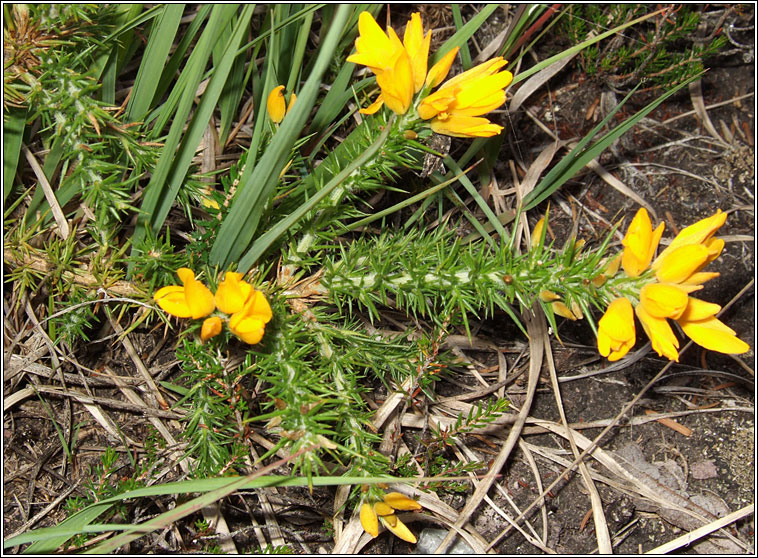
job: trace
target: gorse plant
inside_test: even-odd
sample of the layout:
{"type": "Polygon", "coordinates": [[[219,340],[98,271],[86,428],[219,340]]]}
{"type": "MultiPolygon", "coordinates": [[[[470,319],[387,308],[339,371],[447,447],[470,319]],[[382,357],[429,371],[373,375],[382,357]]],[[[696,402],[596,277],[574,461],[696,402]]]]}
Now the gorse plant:
{"type": "MultiPolygon", "coordinates": [[[[184,411],[183,435],[194,478],[234,476],[253,472],[252,433],[262,433],[276,440],[255,465],[281,452],[288,455],[292,474],[306,476],[310,484],[325,474],[352,478],[354,508],[364,530],[377,537],[381,524],[405,542],[417,539],[395,512],[420,509],[420,503],[375,482],[389,474],[392,461],[378,449],[380,425],[364,396],[377,385],[408,400],[434,395],[433,384],[459,364],[442,346],[447,335],[459,329],[470,334],[472,320],[506,314],[524,331],[523,315],[542,311],[555,332],[558,318],[587,320],[597,334],[599,353],[616,361],[635,345],[633,306],[657,353],[677,361],[679,344],[666,319],[675,319],[697,344],[724,353],[744,353],[749,347],[715,317],[719,307],[688,296],[714,274],[702,270],[724,247],[714,235],[727,215],[721,212],[682,231],[659,257],[653,260],[661,234],[642,210],[631,224],[619,255],[610,246],[615,227],[598,246],[572,236],[559,245],[547,241],[546,213],[531,230],[531,242],[521,245],[516,226],[508,231],[463,169],[487,140],[504,132],[495,110],[503,106],[509,86],[520,79],[502,55],[516,43],[511,36],[490,59],[473,64],[465,42],[497,7],[487,6],[434,53],[420,14],[412,13],[401,38],[391,26],[385,31],[376,22],[377,7],[274,5],[258,18],[254,6],[203,5],[184,20],[184,6],[162,5],[143,13],[103,7],[72,8],[53,14],[53,8],[13,9],[14,67],[6,102],[25,125],[33,120],[44,130],[38,150],[49,149],[42,167],[61,207],[75,198],[83,208],[65,215],[87,221],[88,242],[79,228],[67,239],[42,240],[56,282],[64,282],[80,272],[86,255],[96,284],[106,287],[126,277],[158,306],[151,314],[183,320],[176,355],[183,375],[161,385],[179,395],[176,407],[184,411]],[[404,196],[405,176],[419,176],[434,133],[457,138],[470,148],[458,161],[442,153],[447,176],[433,172],[434,185],[377,213],[371,205],[387,189],[404,196]],[[149,21],[144,54],[123,109],[113,110],[115,78],[136,50],[132,29],[149,21]],[[65,40],[86,16],[124,44],[109,51],[91,40],[79,53],[65,40]],[[244,145],[215,188],[215,171],[199,159],[220,152],[235,134],[244,134],[244,145]],[[249,126],[233,127],[247,83],[253,83],[249,126]],[[476,233],[462,237],[457,220],[442,214],[449,204],[461,209],[476,233]],[[455,189],[460,182],[478,207],[471,212],[455,189]],[[320,33],[315,56],[305,57],[314,29],[320,33]],[[465,68],[453,70],[460,52],[465,68]],[[405,221],[404,227],[392,228],[390,219],[405,221]],[[593,312],[605,314],[595,325],[593,312]]],[[[596,139],[612,112],[555,167],[515,211],[516,223],[527,223],[525,212],[542,201],[676,89],[596,139]]],[[[13,277],[25,290],[42,279],[25,264],[38,250],[30,239],[46,224],[44,194],[39,192],[19,215],[7,244],[16,266],[13,277]]],[[[490,424],[508,409],[508,401],[493,399],[460,416],[451,428],[432,427],[428,447],[444,449],[457,438],[490,424]]],[[[84,306],[51,324],[67,342],[83,337],[98,315],[84,306]]],[[[81,286],[51,293],[48,312],[93,299],[81,286]]],[[[521,12],[515,30],[534,32],[551,13],[539,7],[521,12]]],[[[447,475],[470,471],[472,467],[442,465],[429,455],[427,466],[447,475]]],[[[31,549],[50,550],[54,540],[31,549]]]]}

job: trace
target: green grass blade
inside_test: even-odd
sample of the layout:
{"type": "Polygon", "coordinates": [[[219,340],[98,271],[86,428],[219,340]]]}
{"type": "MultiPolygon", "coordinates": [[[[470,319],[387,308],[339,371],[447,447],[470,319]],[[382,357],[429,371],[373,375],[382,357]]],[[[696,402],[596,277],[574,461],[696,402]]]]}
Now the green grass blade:
{"type": "Polygon", "coordinates": [[[147,114],[164,70],[170,50],[175,40],[176,33],[185,8],[185,4],[166,4],[158,16],[154,19],[145,51],[140,64],[126,111],[127,119],[131,121],[139,120],[147,114]]]}
{"type": "MultiPolygon", "coordinates": [[[[464,70],[471,68],[472,64],[471,55],[468,46],[468,42],[466,41],[461,45],[460,52],[461,60],[464,70]]],[[[458,30],[462,29],[464,25],[459,3],[451,5],[454,24],[458,30]]]]}
{"type": "Polygon", "coordinates": [[[23,109],[10,108],[4,112],[3,125],[3,160],[4,166],[3,189],[3,197],[4,205],[6,204],[14,182],[22,145],[27,111],[23,109]]]}
{"type": "Polygon", "coordinates": [[[526,70],[515,75],[513,80],[511,86],[527,78],[553,63],[566,57],[577,53],[585,48],[606,38],[626,28],[656,16],[661,14],[663,10],[658,10],[654,12],[640,17],[600,34],[597,36],[586,40],[542,61],[534,66],[526,70]]]}
{"type": "Polygon", "coordinates": [[[448,155],[444,159],[445,165],[452,171],[460,176],[460,181],[469,193],[474,199],[487,218],[493,228],[500,236],[504,243],[509,237],[498,218],[492,211],[485,199],[484,200],[475,187],[455,161],[448,155]]]}
{"type": "Polygon", "coordinates": [[[326,37],[320,47],[318,57],[313,70],[301,91],[298,100],[282,122],[277,132],[247,181],[242,183],[233,207],[221,226],[210,255],[211,264],[226,267],[239,258],[250,243],[257,229],[264,206],[269,200],[278,180],[280,173],[290,156],[292,146],[302,130],[314,104],[320,88],[322,76],[331,62],[334,51],[342,34],[352,9],[349,5],[339,5],[326,37]]]}
{"type": "Polygon", "coordinates": [[[194,103],[195,93],[204,73],[205,66],[210,57],[213,46],[217,40],[225,40],[220,35],[238,8],[233,5],[214,5],[209,21],[192,54],[183,74],[188,76],[168,137],[145,193],[133,239],[133,245],[138,245],[149,226],[154,233],[160,230],[190,165],[192,159],[217,102],[235,55],[237,47],[252,15],[252,9],[245,7],[233,35],[229,40],[222,62],[216,69],[204,93],[186,132],[184,130],[185,124],[194,103]]]}
{"type": "Polygon", "coordinates": [[[338,174],[305,203],[292,213],[280,221],[264,234],[255,240],[251,248],[239,262],[238,271],[245,273],[269,247],[282,235],[310,211],[333,190],[364,164],[372,159],[386,141],[391,128],[391,123],[388,123],[384,130],[373,144],[366,149],[362,154],[338,174]]]}
{"type": "Polygon", "coordinates": [[[626,120],[605,134],[593,144],[585,149],[586,145],[599,130],[628,99],[634,91],[630,94],[595,128],[557,165],[542,180],[523,200],[523,211],[531,209],[547,198],[589,162],[600,154],[618,138],[627,132],[638,122],[661,104],[661,103],[694,80],[701,76],[701,74],[692,77],[668,91],[626,120]]]}
{"type": "Polygon", "coordinates": [[[487,4],[479,12],[451,37],[440,46],[430,61],[430,67],[445,55],[448,51],[457,46],[463,48],[468,40],[482,25],[493,12],[500,7],[496,4],[487,4]]]}

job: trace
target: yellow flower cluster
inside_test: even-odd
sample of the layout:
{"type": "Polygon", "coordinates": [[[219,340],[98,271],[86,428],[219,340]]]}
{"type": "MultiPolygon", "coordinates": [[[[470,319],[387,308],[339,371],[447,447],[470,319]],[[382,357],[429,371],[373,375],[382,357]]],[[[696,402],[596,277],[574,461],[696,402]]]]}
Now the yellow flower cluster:
{"type": "Polygon", "coordinates": [[[724,240],[712,236],[726,221],[726,214],[720,211],[682,230],[665,250],[651,263],[664,229],[663,222],[654,231],[647,211],[643,208],[638,211],[622,242],[624,249],[620,263],[628,277],[638,277],[649,267],[654,273],[654,279],[641,288],[638,302],[634,307],[628,298],[622,297],[613,300],[598,324],[598,351],[613,362],[626,355],[635,342],[635,312],[652,344],[653,349],[661,356],[678,361],[679,342],[667,320],[672,319],[677,321],[686,335],[703,348],[727,354],[740,354],[749,351],[749,346],[735,336],[735,332],[715,317],[721,306],[694,298],[688,295],[702,288],[702,284],[720,274],[701,271],[707,264],[716,259],[723,249],[724,240]]]}
{"type": "Polygon", "coordinates": [[[359,515],[362,528],[373,537],[377,537],[379,533],[379,522],[381,521],[386,528],[399,538],[410,543],[416,543],[417,539],[406,525],[396,517],[395,511],[419,510],[422,506],[418,502],[398,492],[392,492],[384,495],[383,500],[370,503],[365,501],[361,504],[359,515]]]}
{"type": "Polygon", "coordinates": [[[251,285],[242,280],[243,273],[226,272],[224,279],[219,285],[215,295],[202,283],[196,279],[193,271],[187,268],[181,268],[176,272],[184,285],[163,287],[155,293],[154,300],[167,313],[180,318],[205,318],[201,330],[201,339],[205,341],[219,334],[223,325],[222,317],[218,315],[210,315],[217,309],[228,316],[228,327],[235,335],[247,344],[258,344],[264,335],[265,325],[272,319],[272,310],[263,293],[254,289],[251,285]]]}
{"type": "Polygon", "coordinates": [[[377,100],[361,112],[365,114],[374,114],[385,103],[395,114],[406,114],[412,106],[414,95],[420,91],[425,95],[418,106],[418,117],[429,121],[433,132],[447,135],[465,137],[490,137],[500,133],[504,127],[492,123],[482,116],[505,103],[505,89],[513,79],[511,72],[499,70],[508,63],[500,57],[485,62],[449,80],[433,94],[427,93],[445,80],[458,50],[457,46],[451,50],[427,72],[431,32],[424,33],[420,13],[414,13],[406,26],[402,43],[394,30],[390,27],[385,34],[368,11],[359,15],[359,36],[355,41],[356,52],[346,60],[369,67],[376,75],[381,92],[377,100]]]}

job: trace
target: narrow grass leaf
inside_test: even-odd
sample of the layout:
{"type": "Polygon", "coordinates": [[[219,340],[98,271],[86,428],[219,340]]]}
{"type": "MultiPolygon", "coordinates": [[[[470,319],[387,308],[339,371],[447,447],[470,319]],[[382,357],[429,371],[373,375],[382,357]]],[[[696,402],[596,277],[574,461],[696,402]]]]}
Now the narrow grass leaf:
{"type": "Polygon", "coordinates": [[[164,70],[172,46],[176,38],[176,34],[185,8],[185,4],[166,4],[152,23],[150,34],[134,83],[131,95],[126,110],[127,120],[134,121],[143,118],[148,112],[164,70]]]}
{"type": "Polygon", "coordinates": [[[250,249],[239,262],[238,271],[243,273],[247,271],[257,260],[275,241],[295,224],[355,171],[374,157],[386,140],[391,128],[391,123],[388,123],[384,130],[373,144],[366,149],[360,156],[347,166],[305,203],[300,206],[292,213],[280,221],[254,242],[250,249]]]}
{"type": "Polygon", "coordinates": [[[275,188],[280,173],[289,158],[292,146],[302,130],[314,104],[321,85],[321,78],[332,61],[333,54],[351,12],[351,7],[347,5],[339,5],[326,37],[320,47],[316,64],[291,111],[285,117],[263,156],[251,173],[249,179],[240,185],[233,207],[221,226],[210,254],[211,264],[226,267],[239,258],[250,243],[257,229],[264,208],[275,188]]]}
{"type": "Polygon", "coordinates": [[[430,61],[430,66],[439,61],[448,51],[457,46],[463,48],[468,40],[483,24],[495,10],[500,6],[496,4],[488,4],[483,7],[479,13],[478,13],[439,47],[430,61]]]}
{"type": "Polygon", "coordinates": [[[3,200],[5,205],[12,190],[20,155],[24,132],[27,110],[15,108],[10,108],[4,112],[3,125],[3,158],[4,166],[3,189],[3,200]]]}
{"type": "MultiPolygon", "coordinates": [[[[584,148],[594,135],[599,131],[600,125],[594,129],[557,165],[552,169],[530,194],[525,197],[523,204],[524,210],[531,209],[548,197],[589,162],[600,154],[618,138],[627,132],[635,125],[668,98],[694,80],[699,78],[703,74],[698,74],[668,91],[634,115],[615,127],[586,149],[584,148]]],[[[613,115],[629,98],[635,92],[633,91],[600,123],[604,125],[613,115]]]]}

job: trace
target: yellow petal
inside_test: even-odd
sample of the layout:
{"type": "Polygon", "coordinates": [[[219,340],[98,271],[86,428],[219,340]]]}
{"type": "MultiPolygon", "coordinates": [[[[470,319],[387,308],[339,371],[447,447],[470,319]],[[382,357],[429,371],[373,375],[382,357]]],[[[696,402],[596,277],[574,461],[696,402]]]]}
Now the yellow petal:
{"type": "Polygon", "coordinates": [[[415,510],[422,509],[422,506],[417,501],[398,492],[385,493],[384,502],[393,508],[399,510],[415,510]]]}
{"type": "Polygon", "coordinates": [[[377,74],[377,83],[381,89],[384,102],[391,110],[397,114],[405,114],[410,107],[414,95],[413,73],[411,61],[405,49],[401,49],[397,54],[392,66],[386,71],[377,74]]]}
{"type": "Polygon", "coordinates": [[[184,286],[168,286],[160,289],[155,293],[154,298],[156,302],[163,310],[172,315],[181,318],[189,318],[192,314],[191,310],[187,304],[185,298],[184,286]]]}
{"type": "Polygon", "coordinates": [[[637,315],[645,331],[651,342],[653,348],[659,356],[665,356],[671,360],[678,362],[678,352],[679,342],[665,318],[655,318],[645,311],[644,307],[640,304],[635,309],[637,315]]]}
{"type": "Polygon", "coordinates": [[[204,317],[211,313],[215,308],[215,301],[214,296],[208,288],[199,281],[192,279],[191,281],[187,281],[184,286],[185,290],[185,300],[191,311],[191,317],[195,319],[204,317]]]}
{"type": "Polygon", "coordinates": [[[270,92],[267,98],[267,110],[269,118],[276,124],[280,123],[283,119],[286,113],[286,106],[283,93],[284,89],[284,85],[279,85],[270,92]]]}
{"type": "Polygon", "coordinates": [[[220,317],[216,316],[212,316],[204,320],[201,331],[201,340],[204,342],[220,333],[222,329],[222,321],[220,317]]]}
{"type": "Polygon", "coordinates": [[[435,118],[431,123],[431,127],[434,132],[441,134],[459,137],[491,137],[499,134],[503,129],[503,127],[492,123],[485,118],[480,117],[462,116],[450,116],[445,119],[435,118]]]}
{"type": "Polygon", "coordinates": [[[398,519],[397,518],[393,526],[384,517],[380,517],[385,526],[389,530],[396,536],[401,539],[407,542],[414,544],[418,541],[410,530],[403,522],[398,519]]]}
{"type": "Polygon", "coordinates": [[[701,285],[706,282],[719,276],[720,276],[720,272],[695,272],[681,284],[686,285],[701,285]]]}
{"type": "Polygon", "coordinates": [[[416,12],[412,14],[411,19],[406,26],[403,42],[405,48],[411,60],[412,64],[414,88],[414,92],[418,92],[423,87],[426,76],[429,50],[431,38],[431,31],[424,36],[422,23],[420,14],[416,12]]]}
{"type": "Polygon", "coordinates": [[[661,222],[654,232],[646,208],[640,208],[632,221],[622,242],[624,249],[622,259],[622,265],[626,274],[632,277],[638,276],[648,267],[657,247],[663,232],[665,225],[661,222]]]}
{"type": "Polygon", "coordinates": [[[680,317],[679,321],[698,321],[713,317],[722,309],[720,305],[690,297],[688,301],[688,306],[680,317]]]}
{"type": "Polygon", "coordinates": [[[686,335],[699,345],[707,349],[727,354],[741,354],[747,352],[750,348],[748,344],[736,337],[735,332],[715,317],[711,317],[703,320],[693,322],[681,320],[679,322],[686,335]]]}
{"type": "Polygon", "coordinates": [[[611,302],[603,317],[598,321],[598,350],[601,355],[614,362],[626,355],[636,342],[636,336],[633,311],[631,303],[627,298],[618,298],[611,302]]]}
{"type": "Polygon", "coordinates": [[[287,107],[286,112],[289,113],[296,101],[297,97],[295,93],[293,92],[290,97],[290,99],[287,105],[287,107]]]}
{"type": "Polygon", "coordinates": [[[359,111],[361,114],[365,114],[370,115],[376,113],[384,104],[383,95],[380,93],[376,100],[370,105],[364,109],[360,109],[359,111]]]}
{"type": "Polygon", "coordinates": [[[184,284],[195,279],[195,274],[191,269],[182,267],[177,270],[177,274],[183,284],[184,284]]]}
{"type": "Polygon", "coordinates": [[[218,309],[227,314],[233,314],[242,310],[253,290],[251,285],[241,280],[243,274],[234,272],[226,272],[225,278],[218,286],[215,296],[215,302],[218,309]]]}
{"type": "Polygon", "coordinates": [[[376,514],[380,516],[385,516],[394,514],[394,510],[391,506],[384,502],[376,502],[373,504],[373,508],[376,514]]]}
{"type": "MultiPolygon", "coordinates": [[[[702,244],[709,240],[724,223],[728,215],[719,209],[715,214],[707,218],[701,220],[683,229],[674,239],[671,243],[660,255],[658,259],[659,260],[667,256],[679,247],[692,244],[702,244]]],[[[653,269],[657,269],[658,265],[658,260],[653,264],[653,269]]]]}
{"type": "Polygon", "coordinates": [[[681,246],[670,252],[666,256],[659,259],[660,263],[655,275],[660,282],[669,283],[680,283],[685,281],[705,264],[708,256],[708,249],[704,246],[700,244],[693,244],[681,246]]]}
{"type": "Polygon", "coordinates": [[[379,532],[378,523],[378,518],[371,505],[367,503],[363,503],[360,508],[360,521],[363,529],[373,537],[377,537],[379,532]]]}
{"type": "Polygon", "coordinates": [[[439,85],[446,77],[459,50],[459,47],[455,47],[449,51],[430,69],[426,78],[426,85],[433,88],[439,85]]]}
{"type": "Polygon", "coordinates": [[[419,117],[425,120],[431,119],[435,117],[439,114],[448,110],[449,108],[455,101],[454,90],[446,90],[433,93],[424,98],[419,105],[418,110],[419,117]]]}
{"type": "Polygon", "coordinates": [[[640,292],[640,302],[651,316],[659,318],[671,318],[676,319],[680,317],[686,308],[688,303],[688,297],[686,292],[675,285],[658,283],[652,283],[643,287],[640,292]]]}

